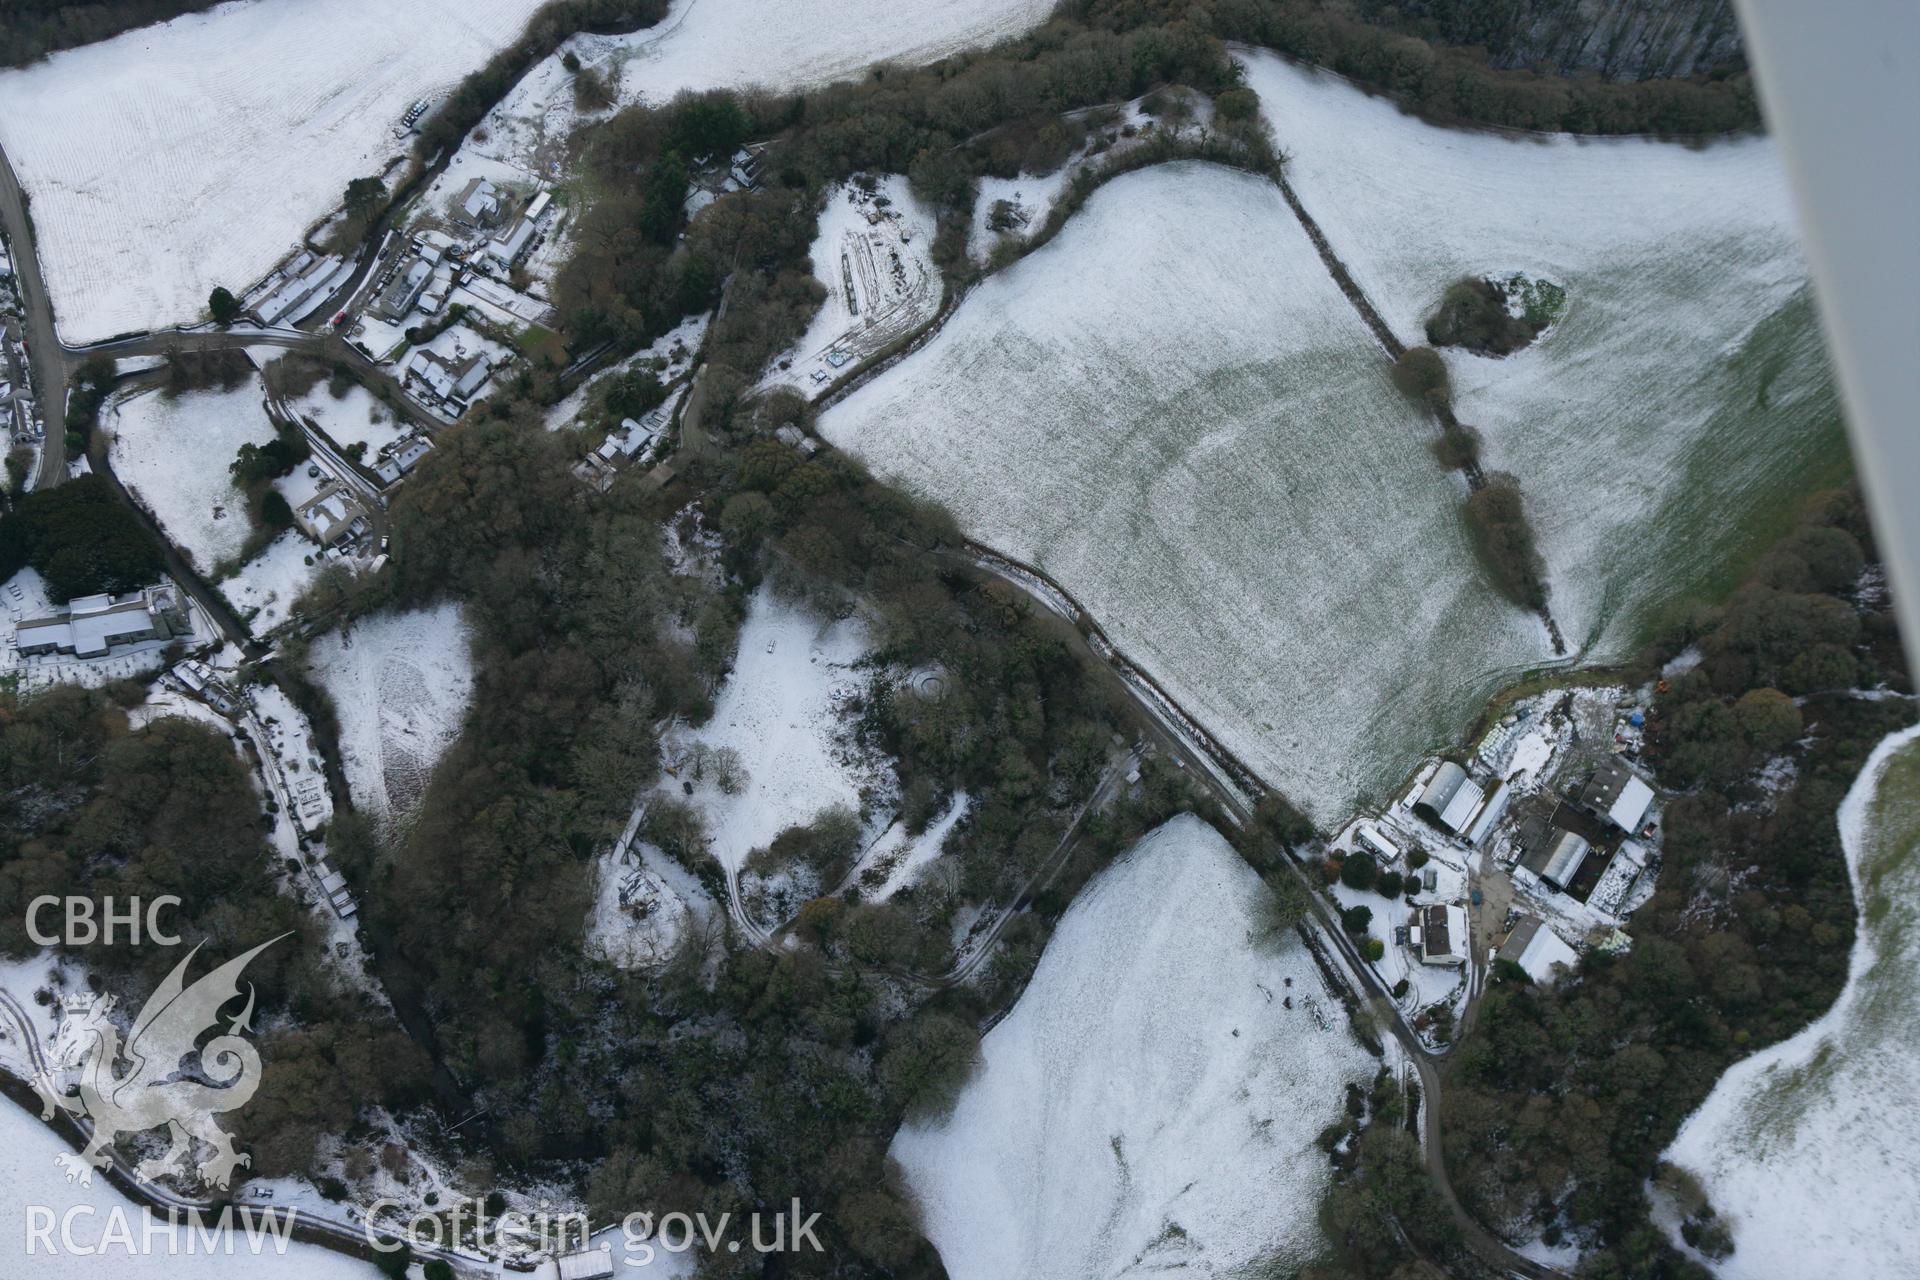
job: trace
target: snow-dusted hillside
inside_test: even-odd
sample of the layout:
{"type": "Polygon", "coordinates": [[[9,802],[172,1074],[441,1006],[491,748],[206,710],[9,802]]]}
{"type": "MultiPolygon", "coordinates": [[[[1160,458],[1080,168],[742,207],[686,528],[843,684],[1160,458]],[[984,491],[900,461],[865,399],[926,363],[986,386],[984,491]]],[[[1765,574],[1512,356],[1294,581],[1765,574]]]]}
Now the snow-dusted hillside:
{"type": "MultiPolygon", "coordinates": [[[[663,104],[679,92],[754,86],[791,90],[854,77],[876,62],[918,65],[1019,34],[1042,23],[1054,8],[1053,0],[916,0],[910,5],[881,0],[676,0],[666,20],[657,27],[626,35],[574,37],[566,47],[613,86],[618,103],[663,104]]],[[[557,54],[538,65],[487,119],[488,139],[466,143],[476,153],[510,161],[530,172],[550,175],[561,142],[583,119],[574,109],[573,79],[557,54]]]]}
{"type": "Polygon", "coordinates": [[[1390,386],[1383,357],[1271,183],[1219,167],[1180,163],[1126,175],[1101,189],[1053,242],[978,287],[928,345],[835,406],[821,420],[822,433],[887,476],[943,501],[976,539],[1047,569],[1083,602],[1120,646],[1253,767],[1331,824],[1358,793],[1385,794],[1432,743],[1452,740],[1503,676],[1551,657],[1543,628],[1501,601],[1484,581],[1456,514],[1465,488],[1430,456],[1431,425],[1390,386]]]}
{"type": "Polygon", "coordinates": [[[429,610],[380,614],[355,622],[347,633],[331,632],[314,642],[310,657],[313,673],[332,701],[339,717],[342,763],[356,804],[386,824],[403,823],[418,809],[435,765],[458,736],[472,694],[473,668],[468,629],[457,605],[444,604],[429,610]]]}
{"type": "Polygon", "coordinates": [[[348,180],[378,174],[408,145],[395,129],[411,103],[443,92],[518,36],[539,0],[245,0],[58,54],[25,69],[0,73],[0,143],[29,194],[43,263],[63,339],[80,342],[199,318],[216,284],[239,292],[287,253],[309,225],[340,204],[348,180]]]}
{"type": "Polygon", "coordinates": [[[1447,351],[1459,417],[1483,432],[1487,468],[1515,473],[1528,499],[1554,592],[1553,608],[1570,645],[1595,644],[1591,657],[1618,658],[1631,650],[1651,613],[1672,596],[1737,579],[1737,558],[1779,532],[1780,513],[1809,489],[1836,482],[1846,465],[1842,427],[1783,173],[1771,141],[1757,137],[1693,147],[1650,140],[1513,135],[1432,127],[1326,73],[1303,69],[1267,53],[1242,56],[1288,164],[1289,180],[1342,259],[1403,342],[1424,343],[1424,324],[1449,284],[1464,276],[1526,274],[1566,288],[1566,314],[1537,345],[1502,359],[1447,351]]]}
{"type": "Polygon", "coordinates": [[[1376,1062],[1353,1040],[1339,1006],[1324,996],[1315,966],[1297,939],[1265,940],[1257,911],[1266,887],[1217,832],[1190,815],[1161,826],[1091,884],[1063,917],[1018,1005],[984,1040],[984,1062],[947,1120],[908,1123],[891,1147],[922,1210],[923,1225],[954,1280],[1073,1276],[1088,1279],[1173,1272],[1196,1277],[1235,1275],[1268,1259],[1303,1262],[1320,1243],[1315,1215],[1331,1167],[1314,1138],[1341,1117],[1345,1083],[1369,1080],[1376,1062]]]}
{"type": "Polygon", "coordinates": [[[1798,1035],[1732,1067],[1681,1131],[1666,1158],[1693,1172],[1732,1231],[1736,1252],[1717,1269],[1726,1280],[1772,1280],[1789,1275],[1809,1280],[1908,1274],[1920,1247],[1920,1224],[1912,1210],[1920,1201],[1920,1144],[1920,993],[1913,976],[1920,963],[1920,730],[1919,726],[1889,737],[1878,746],[1839,810],[1840,831],[1862,913],[1847,986],[1831,1011],[1798,1035]]]}

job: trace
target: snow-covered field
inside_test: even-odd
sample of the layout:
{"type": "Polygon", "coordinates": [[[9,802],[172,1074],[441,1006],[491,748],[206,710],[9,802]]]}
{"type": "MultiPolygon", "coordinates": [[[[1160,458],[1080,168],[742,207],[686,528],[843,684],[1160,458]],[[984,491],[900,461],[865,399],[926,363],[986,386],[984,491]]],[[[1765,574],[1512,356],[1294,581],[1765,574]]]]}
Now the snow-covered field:
{"type": "Polygon", "coordinates": [[[1839,810],[1839,825],[1862,915],[1847,986],[1831,1011],[1800,1034],[1732,1067],[1681,1131],[1666,1158],[1694,1173],[1732,1232],[1736,1252],[1717,1269],[1726,1280],[1773,1280],[1784,1275],[1820,1280],[1909,1274],[1920,1249],[1920,1154],[1920,1081],[1912,1066],[1920,1056],[1920,993],[1912,977],[1920,963],[1920,734],[1919,726],[1889,737],[1879,745],[1839,810]]]}
{"type": "Polygon", "coordinates": [[[1779,528],[1798,495],[1838,479],[1847,464],[1842,426],[1783,173],[1771,140],[1755,137],[1694,148],[1648,140],[1505,135],[1430,127],[1328,74],[1301,69],[1271,54],[1242,55],[1280,146],[1292,156],[1288,177],[1336,251],[1403,342],[1424,343],[1424,321],[1456,278],[1521,272],[1567,289],[1565,317],[1537,344],[1502,360],[1447,351],[1459,416],[1483,432],[1487,467],[1514,472],[1529,500],[1554,592],[1554,610],[1569,642],[1599,659],[1624,656],[1660,605],[1676,593],[1737,581],[1740,556],[1779,528]]]}
{"type": "Polygon", "coordinates": [[[31,199],[43,262],[64,339],[74,343],[198,318],[216,284],[238,291],[268,271],[319,217],[338,205],[349,179],[379,174],[408,144],[395,131],[410,103],[442,93],[517,37],[541,0],[412,0],[398,7],[380,0],[247,0],[54,55],[30,67],[0,74],[0,142],[31,199]]]}
{"type": "MultiPolygon", "coordinates": [[[[727,869],[737,871],[750,853],[790,826],[806,824],[832,806],[862,807],[861,788],[874,782],[871,769],[847,743],[837,703],[862,682],[848,666],[866,654],[871,643],[864,627],[855,619],[829,624],[763,588],[755,597],[742,631],[734,669],[720,692],[712,718],[701,728],[677,732],[663,744],[665,758],[690,782],[685,762],[695,748],[738,751],[746,782],[736,795],[724,794],[710,768],[688,798],[702,813],[714,855],[727,869]]],[[[681,796],[681,778],[668,777],[661,784],[664,793],[681,796]]]]}
{"type": "Polygon", "coordinates": [[[312,420],[330,439],[343,448],[362,442],[370,459],[386,446],[404,437],[411,429],[395,418],[394,411],[358,383],[351,385],[343,397],[335,398],[323,382],[316,385],[303,397],[291,404],[295,413],[312,420]]]}
{"type": "Polygon", "coordinates": [[[265,444],[275,437],[257,380],[251,378],[232,391],[190,391],[171,397],[155,389],[111,399],[102,423],[110,436],[109,456],[115,476],[157,519],[171,540],[203,574],[240,553],[252,529],[244,498],[232,482],[229,467],[242,443],[265,444]]]}
{"type": "Polygon", "coordinates": [[[1262,941],[1257,905],[1268,890],[1217,832],[1189,815],[1162,826],[1096,879],[1064,915],[1019,1003],[984,1041],[984,1065],[964,1089],[951,1118],[903,1126],[891,1149],[922,1209],[924,1227],[954,1280],[996,1280],[1017,1276],[1109,1277],[1175,1271],[1192,1276],[1248,1275],[1264,1259],[1304,1262],[1320,1243],[1315,1213],[1331,1167],[1313,1140],[1343,1114],[1343,1085],[1370,1079],[1375,1063],[1351,1036],[1338,1003],[1324,996],[1314,964],[1297,939],[1262,941]]]}
{"type": "Polygon", "coordinates": [[[1325,822],[1337,822],[1356,795],[1385,796],[1429,745],[1452,740],[1502,678],[1551,656],[1542,627],[1495,596],[1478,568],[1457,513],[1465,488],[1430,455],[1431,426],[1390,386],[1383,357],[1271,184],[1221,167],[1182,163],[1125,175],[1101,189],[1053,242],[980,285],[927,346],[837,405],[821,418],[822,433],[887,476],[943,501],[978,540],[1048,570],[1091,611],[1117,643],[1247,762],[1325,822]]]}
{"type": "MultiPolygon", "coordinates": [[[[1019,34],[1044,22],[1054,7],[1053,0],[917,0],[909,6],[882,0],[677,0],[664,23],[629,35],[574,37],[565,48],[615,85],[617,102],[663,104],[679,92],[755,85],[781,89],[801,88],[857,76],[875,62],[917,65],[1019,34]]],[[[512,161],[530,172],[553,175],[565,137],[582,121],[573,104],[573,80],[556,53],[531,71],[485,122],[488,139],[467,145],[484,154],[512,161]]]]}
{"type": "Polygon", "coordinates": [[[356,803],[388,825],[404,823],[420,805],[435,765],[458,736],[471,697],[473,672],[469,631],[457,606],[445,603],[430,610],[382,614],[354,623],[349,633],[331,632],[314,642],[310,659],[314,674],[331,699],[339,717],[342,763],[356,803]]]}
{"type": "Polygon", "coordinates": [[[933,212],[913,196],[903,175],[888,175],[876,180],[872,195],[850,182],[830,190],[810,255],[815,275],[827,291],[825,300],[797,345],[778,360],[768,383],[793,385],[811,400],[821,393],[835,376],[910,333],[937,313],[943,292],[940,274],[931,257],[935,223],[933,212]]]}
{"type": "Polygon", "coordinates": [[[280,1247],[264,1233],[255,1253],[239,1223],[233,1228],[232,1254],[222,1253],[223,1238],[215,1236],[211,1251],[196,1238],[190,1251],[187,1226],[169,1232],[164,1210],[154,1216],[151,1244],[144,1240],[146,1221],[137,1205],[98,1176],[89,1189],[68,1182],[55,1159],[74,1150],[61,1136],[11,1100],[0,1099],[0,1187],[5,1187],[5,1216],[0,1219],[0,1272],[46,1280],[252,1280],[269,1276],[277,1280],[362,1280],[370,1271],[366,1261],[313,1245],[287,1241],[280,1247]],[[45,1223],[51,1235],[36,1237],[30,1228],[45,1223]]]}

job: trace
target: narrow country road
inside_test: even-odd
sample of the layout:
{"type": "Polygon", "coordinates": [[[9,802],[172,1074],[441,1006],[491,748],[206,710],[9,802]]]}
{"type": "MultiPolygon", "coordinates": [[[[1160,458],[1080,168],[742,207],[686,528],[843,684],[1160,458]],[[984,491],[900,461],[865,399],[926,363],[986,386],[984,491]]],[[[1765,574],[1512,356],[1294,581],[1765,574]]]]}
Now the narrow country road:
{"type": "MultiPolygon", "coordinates": [[[[310,1209],[287,1209],[267,1200],[255,1200],[236,1195],[202,1200],[176,1194],[139,1178],[116,1144],[108,1149],[112,1163],[100,1173],[103,1178],[132,1202],[158,1211],[163,1219],[172,1211],[218,1210],[219,1206],[231,1203],[237,1218],[242,1209],[260,1213],[286,1212],[293,1214],[289,1238],[369,1261],[377,1256],[363,1224],[320,1217],[310,1209]]],[[[30,1016],[9,993],[0,992],[0,1017],[15,1023],[33,1070],[46,1071],[46,1055],[30,1016]]],[[[477,1259],[420,1242],[412,1245],[412,1256],[418,1261],[437,1259],[448,1263],[461,1275],[494,1275],[496,1268],[477,1259]]],[[[38,1119],[45,1106],[35,1087],[0,1069],[0,1093],[38,1119]]],[[[84,1148],[93,1134],[89,1121],[58,1109],[51,1120],[44,1121],[77,1151],[84,1148]]]]}
{"type": "Polygon", "coordinates": [[[16,278],[25,306],[25,339],[37,404],[47,431],[35,487],[57,484],[66,474],[64,431],[67,391],[77,362],[58,341],[51,299],[44,280],[25,195],[4,152],[0,148],[0,222],[11,245],[16,278]]]}
{"type": "MultiPolygon", "coordinates": [[[[1398,1014],[1389,992],[1340,925],[1337,912],[1294,859],[1286,863],[1305,891],[1313,916],[1341,956],[1350,981],[1375,1009],[1383,1011],[1380,1019],[1420,1078],[1424,1104],[1423,1155],[1430,1182],[1454,1221],[1467,1248],[1497,1274],[1525,1277],[1529,1280],[1566,1280],[1567,1272],[1535,1262],[1501,1242],[1464,1208],[1447,1172],[1441,1122],[1442,1083],[1436,1064],[1440,1058],[1418,1040],[1398,1014]]],[[[1155,733],[1162,748],[1185,765],[1229,815],[1244,826],[1254,819],[1250,806],[1218,776],[1226,762],[1208,760],[1188,737],[1184,726],[1169,724],[1164,714],[1115,663],[1127,661],[1116,650],[1110,656],[1088,640],[1093,621],[1065,589],[1032,566],[1010,566],[998,556],[975,558],[976,571],[992,575],[1026,593],[1041,609],[1053,609],[1022,573],[1030,574],[1061,594],[1082,616],[1074,630],[1086,655],[1113,669],[1155,733]]]]}

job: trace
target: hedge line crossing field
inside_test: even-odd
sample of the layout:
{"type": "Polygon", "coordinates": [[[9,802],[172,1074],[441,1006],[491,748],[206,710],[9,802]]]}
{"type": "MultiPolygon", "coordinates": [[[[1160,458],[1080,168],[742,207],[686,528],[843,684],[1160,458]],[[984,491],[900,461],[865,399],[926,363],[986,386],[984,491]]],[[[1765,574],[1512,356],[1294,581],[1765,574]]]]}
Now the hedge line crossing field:
{"type": "Polygon", "coordinates": [[[1729,590],[1752,557],[1790,527],[1799,498],[1842,480],[1848,467],[1843,428],[1782,170],[1770,140],[1752,137],[1692,146],[1641,138],[1597,139],[1434,128],[1334,77],[1264,53],[1239,54],[1289,164],[1289,181],[1352,274],[1403,341],[1416,344],[1450,286],[1463,278],[1526,276],[1565,288],[1564,312],[1537,342],[1505,358],[1445,350],[1457,414],[1481,432],[1485,468],[1514,474],[1525,496],[1554,595],[1551,606],[1570,644],[1592,661],[1627,657],[1673,599],[1729,590]]]}
{"type": "Polygon", "coordinates": [[[1431,744],[1454,737],[1501,678],[1552,656],[1538,620],[1499,599],[1476,562],[1458,513],[1466,488],[1432,459],[1430,422],[1390,385],[1387,361],[1270,182],[1220,167],[1185,162],[1131,173],[1102,188],[1052,243],[978,287],[928,345],[827,412],[820,429],[886,476],[944,502],[977,540],[1048,570],[1090,609],[1117,643],[1250,765],[1325,822],[1362,794],[1383,795],[1431,744]]]}

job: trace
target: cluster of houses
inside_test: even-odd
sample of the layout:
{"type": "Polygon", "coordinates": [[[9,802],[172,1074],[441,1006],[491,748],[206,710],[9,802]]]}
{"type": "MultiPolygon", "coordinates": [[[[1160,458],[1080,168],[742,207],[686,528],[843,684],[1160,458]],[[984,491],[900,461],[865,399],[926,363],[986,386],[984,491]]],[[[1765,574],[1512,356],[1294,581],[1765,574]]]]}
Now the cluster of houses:
{"type": "Polygon", "coordinates": [[[551,193],[543,191],[535,194],[516,215],[512,211],[515,198],[511,192],[485,178],[475,177],[455,195],[453,207],[455,220],[477,231],[494,233],[479,248],[479,256],[499,271],[508,272],[520,265],[535,246],[551,200],[551,193]]]}
{"type": "Polygon", "coordinates": [[[17,291],[11,260],[4,244],[0,242],[0,432],[6,433],[6,449],[23,446],[31,448],[44,438],[44,431],[34,410],[28,352],[24,342],[22,303],[17,291]]]}
{"type": "Polygon", "coordinates": [[[639,419],[625,418],[596,449],[572,468],[576,477],[604,493],[621,471],[642,463],[651,455],[667,430],[671,402],[649,412],[639,419]]]}
{"type": "MultiPolygon", "coordinates": [[[[547,307],[501,283],[538,246],[551,204],[550,192],[538,192],[517,209],[514,193],[486,178],[475,177],[455,194],[450,209],[451,226],[468,234],[464,237],[431,227],[400,238],[402,249],[375,284],[367,315],[390,327],[403,328],[417,315],[428,325],[443,320],[459,292],[468,305],[484,305],[528,323],[545,314],[547,307]]],[[[480,395],[498,369],[501,360],[481,350],[445,350],[420,345],[405,357],[399,376],[408,393],[455,419],[480,395]]],[[[368,352],[380,360],[389,350],[368,352]]]]}
{"type": "MultiPolygon", "coordinates": [[[[1408,913],[1393,935],[1423,966],[1464,967],[1474,953],[1465,866],[1484,850],[1498,850],[1501,865],[1511,864],[1520,909],[1509,915],[1495,955],[1545,983],[1577,965],[1578,954],[1552,922],[1563,917],[1581,933],[1617,920],[1629,903],[1628,889],[1648,870],[1655,822],[1656,790],[1617,749],[1564,788],[1536,787],[1522,771],[1507,777],[1448,758],[1433,765],[1396,809],[1436,832],[1447,866],[1435,875],[1439,860],[1407,875],[1408,913]]],[[[1421,843],[1408,817],[1387,816],[1356,825],[1353,840],[1387,867],[1402,860],[1403,848],[1377,824],[1384,822],[1421,843]]],[[[1602,946],[1619,943],[1618,932],[1602,946]]]]}

